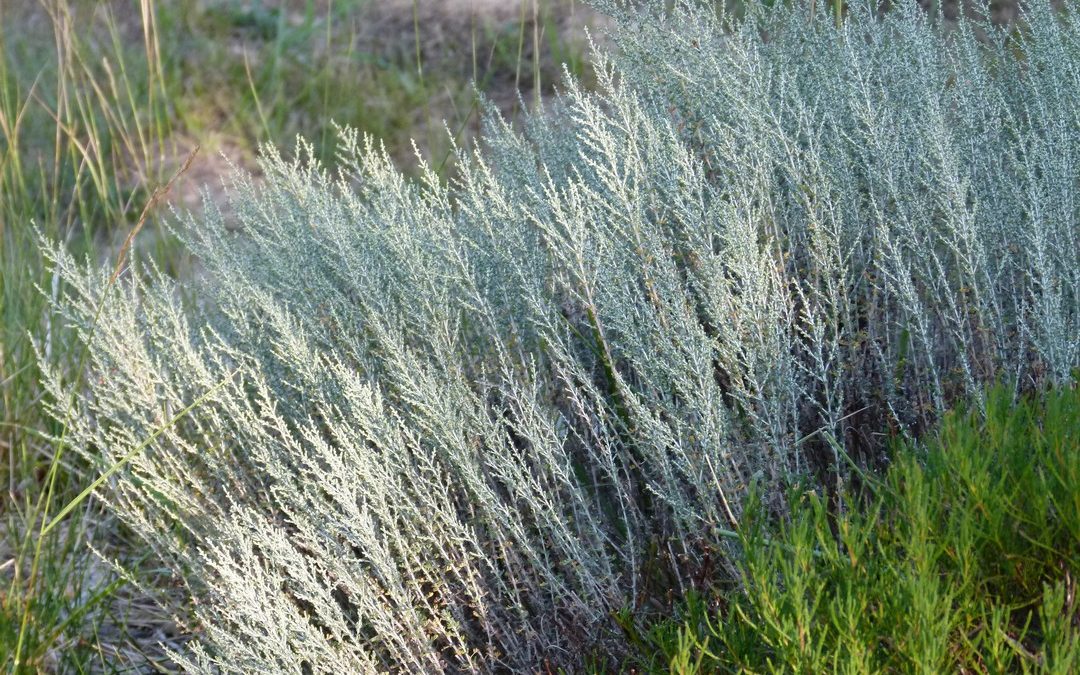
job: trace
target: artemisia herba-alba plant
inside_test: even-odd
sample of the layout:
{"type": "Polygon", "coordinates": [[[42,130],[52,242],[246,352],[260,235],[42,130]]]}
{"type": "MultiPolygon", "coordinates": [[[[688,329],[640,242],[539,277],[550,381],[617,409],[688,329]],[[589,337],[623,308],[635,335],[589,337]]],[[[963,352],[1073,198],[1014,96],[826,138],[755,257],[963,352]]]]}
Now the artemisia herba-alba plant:
{"type": "MultiPolygon", "coordinates": [[[[1005,378],[1024,390],[1067,381],[1080,363],[1080,34],[1072,2],[1062,15],[1037,2],[1010,33],[991,28],[977,36],[966,23],[946,35],[911,4],[880,17],[855,2],[839,26],[822,10],[812,22],[801,8],[754,9],[734,23],[684,1],[667,10],[606,4],[616,21],[613,54],[595,54],[598,92],[566,82],[559,100],[516,130],[496,119],[449,184],[424,167],[419,181],[405,180],[373,141],[342,131],[338,168],[324,169],[301,140],[293,160],[266,149],[262,180],[235,176],[233,225],[212,205],[180,230],[202,273],[181,283],[136,265],[109,291],[109,270],[87,269],[57,250],[52,256],[66,286],[58,309],[89,344],[88,368],[67,441],[101,469],[126,462],[98,492],[184,581],[189,602],[176,610],[197,638],[180,660],[191,670],[242,672],[492,671],[578,665],[588,650],[620,650],[612,611],[652,601],[658,565],[676,594],[690,589],[707,563],[721,575],[752,483],[772,512],[785,512],[785,485],[808,477],[835,491],[857,467],[881,462],[888,435],[920,433],[957,399],[980,397],[986,383],[1005,378]]],[[[50,390],[62,417],[73,387],[53,377],[50,390]]]]}

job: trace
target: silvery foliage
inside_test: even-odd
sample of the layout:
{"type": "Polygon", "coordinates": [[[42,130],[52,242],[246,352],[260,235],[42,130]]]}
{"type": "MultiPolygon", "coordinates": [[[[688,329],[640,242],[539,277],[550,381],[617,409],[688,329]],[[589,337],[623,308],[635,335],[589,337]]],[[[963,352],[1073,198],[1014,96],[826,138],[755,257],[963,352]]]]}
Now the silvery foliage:
{"type": "MultiPolygon", "coordinates": [[[[1080,206],[1080,29],[1038,5],[1020,33],[977,39],[963,26],[946,38],[915,11],[875,18],[853,11],[839,30],[822,10],[811,25],[803,12],[758,13],[726,33],[713,15],[682,4],[664,14],[607,4],[618,22],[616,56],[597,55],[598,93],[569,84],[551,111],[528,119],[520,132],[493,120],[482,153],[461,157],[459,178],[447,187],[426,167],[419,182],[404,179],[374,142],[343,130],[338,173],[322,170],[301,141],[294,161],[267,150],[260,180],[238,174],[234,189],[236,228],[213,205],[183,232],[205,273],[181,285],[144,267],[107,289],[108,271],[88,269],[54,252],[69,293],[59,308],[89,346],[89,372],[78,394],[70,442],[101,468],[131,456],[101,495],[183,580],[192,603],[179,618],[198,638],[180,659],[191,670],[242,672],[480,671],[577,664],[591,644],[610,649],[610,611],[649,599],[646,568],[665,558],[680,592],[710,556],[730,554],[723,541],[740,520],[749,484],[759,484],[771,509],[784,509],[783,485],[801,475],[843,481],[847,461],[877,461],[884,432],[915,433],[958,397],[978,397],[983,383],[1000,378],[1027,387],[1066,382],[1080,363],[1080,206]],[[207,400],[169,426],[169,421],[209,390],[207,400]]],[[[71,386],[55,373],[49,381],[62,418],[71,386]]]]}

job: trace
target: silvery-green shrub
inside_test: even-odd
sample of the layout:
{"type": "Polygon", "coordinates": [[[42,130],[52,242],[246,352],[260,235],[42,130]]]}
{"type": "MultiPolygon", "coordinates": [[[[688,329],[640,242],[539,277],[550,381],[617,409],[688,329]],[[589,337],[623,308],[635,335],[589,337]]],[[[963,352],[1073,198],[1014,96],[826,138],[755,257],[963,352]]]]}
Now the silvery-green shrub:
{"type": "Polygon", "coordinates": [[[839,29],[827,11],[757,10],[737,24],[682,2],[667,11],[605,3],[617,22],[611,56],[596,54],[597,92],[566,83],[564,95],[516,129],[493,119],[477,153],[462,153],[450,185],[424,166],[417,181],[403,178],[376,143],[343,130],[335,170],[323,169],[302,141],[293,160],[267,149],[260,180],[237,174],[231,225],[213,203],[180,230],[202,271],[181,283],[137,265],[110,288],[109,273],[52,253],[67,290],[57,309],[89,348],[81,386],[54,372],[49,380],[55,414],[63,420],[75,391],[68,442],[101,469],[128,461],[98,493],[180,578],[187,598],[177,617],[196,638],[178,659],[190,670],[241,672],[491,671],[579,665],[592,648],[618,655],[610,612],[688,588],[737,553],[727,546],[752,483],[778,513],[791,480],[817,480],[830,490],[847,479],[850,465],[880,463],[888,434],[916,434],[953,402],[998,379],[1024,389],[1068,381],[1080,363],[1080,38],[1071,3],[1063,15],[1037,4],[1013,32],[941,31],[913,8],[876,16],[854,3],[839,29]]]}

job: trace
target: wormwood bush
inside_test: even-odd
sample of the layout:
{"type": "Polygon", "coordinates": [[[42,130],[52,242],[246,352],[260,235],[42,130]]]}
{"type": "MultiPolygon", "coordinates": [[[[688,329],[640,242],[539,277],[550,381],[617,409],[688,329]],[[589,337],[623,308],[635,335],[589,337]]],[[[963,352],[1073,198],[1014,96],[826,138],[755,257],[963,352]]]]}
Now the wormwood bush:
{"type": "Polygon", "coordinates": [[[719,559],[732,573],[729,540],[740,523],[748,485],[756,481],[773,512],[785,513],[784,487],[792,478],[815,476],[831,489],[849,478],[841,452],[862,465],[880,460],[885,432],[915,434],[960,396],[980,398],[985,383],[1006,375],[1024,389],[1065,382],[1080,363],[1080,254],[1076,192],[1080,146],[1080,33],[1073,19],[1037,6],[1017,33],[977,41],[967,27],[945,38],[913,9],[876,18],[855,6],[842,27],[786,9],[756,11],[735,26],[682,2],[669,12],[606,4],[618,23],[614,56],[596,55],[598,94],[568,84],[551,111],[528,118],[520,133],[493,119],[480,152],[460,159],[460,175],[447,186],[426,166],[417,182],[404,180],[374,142],[343,130],[337,171],[322,169],[302,141],[292,161],[266,150],[263,182],[235,177],[235,227],[208,203],[204,222],[187,222],[181,234],[204,268],[199,278],[177,283],[142,265],[109,285],[109,271],[79,265],[59,249],[51,254],[67,290],[57,308],[89,348],[84,385],[48,378],[58,418],[75,396],[69,443],[101,469],[123,463],[100,494],[182,579],[189,601],[178,616],[198,639],[180,660],[190,670],[289,672],[516,670],[577,665],[590,648],[619,653],[611,611],[652,602],[671,586],[684,593],[719,559]]]}

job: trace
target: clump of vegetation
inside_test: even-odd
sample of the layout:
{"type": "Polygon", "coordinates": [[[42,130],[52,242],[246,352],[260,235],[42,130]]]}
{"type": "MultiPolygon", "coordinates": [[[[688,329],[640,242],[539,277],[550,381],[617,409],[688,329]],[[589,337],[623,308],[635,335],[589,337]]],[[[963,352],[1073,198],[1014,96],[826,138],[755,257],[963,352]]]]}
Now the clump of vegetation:
{"type": "MultiPolygon", "coordinates": [[[[233,182],[234,213],[228,227],[214,201],[179,229],[186,246],[200,260],[201,276],[178,283],[148,264],[103,269],[78,263],[62,246],[48,248],[59,289],[52,307],[87,355],[85,378],[42,359],[49,410],[64,427],[58,442],[102,474],[91,487],[183,582],[181,597],[164,597],[195,641],[175,658],[190,671],[451,671],[577,667],[584,653],[626,651],[609,614],[689,592],[709,572],[737,576],[746,549],[738,540],[760,508],[780,518],[799,511],[789,486],[803,480],[835,500],[861,472],[886,462],[888,434],[917,436],[960,399],[992,412],[984,386],[1008,376],[1019,391],[1069,383],[1080,362],[1080,254],[1076,189],[1080,128],[1068,122],[1080,107],[1080,26],[1040,5],[1025,17],[1022,32],[981,40],[965,27],[946,37],[914,7],[884,15],[856,7],[834,21],[813,21],[789,8],[750,7],[740,23],[685,1],[668,11],[600,2],[617,20],[615,55],[595,54],[597,92],[566,82],[566,94],[515,130],[493,115],[479,152],[460,152],[453,182],[421,162],[415,182],[404,177],[372,139],[345,129],[332,171],[301,141],[290,160],[267,148],[258,181],[240,172],[233,182]]],[[[905,595],[923,617],[937,599],[905,595]]],[[[85,494],[48,521],[43,534],[57,527],[85,494]]],[[[813,580],[792,575],[785,588],[813,580]]]]}
{"type": "MultiPolygon", "coordinates": [[[[581,26],[568,30],[569,16],[588,17],[569,0],[530,0],[512,9],[502,3],[422,1],[244,2],[229,0],[159,2],[43,0],[39,2],[0,2],[0,487],[0,671],[133,668],[164,661],[158,644],[182,642],[169,614],[112,569],[107,560],[117,557],[130,566],[142,558],[142,546],[98,503],[87,503],[43,537],[40,528],[95,478],[61,443],[64,422],[50,418],[43,405],[38,355],[77,382],[83,349],[57,325],[48,303],[61,292],[60,280],[46,267],[38,236],[64,243],[72,255],[113,262],[129,231],[142,228],[132,247],[173,277],[194,274],[192,259],[163,226],[166,200],[150,195],[169,180],[198,143],[203,148],[167,196],[180,208],[198,208],[200,185],[210,189],[217,204],[226,202],[220,185],[232,162],[252,169],[258,143],[308,133],[324,159],[333,159],[332,119],[380,136],[400,166],[413,158],[412,135],[445,176],[452,174],[451,144],[468,145],[478,123],[478,91],[513,116],[519,93],[531,101],[549,95],[561,61],[580,64],[584,48],[581,26]]],[[[171,583],[157,577],[140,581],[152,587],[171,583]]]]}
{"type": "Polygon", "coordinates": [[[902,442],[885,477],[864,476],[865,493],[845,490],[835,505],[817,492],[799,493],[791,516],[777,525],[759,513],[744,523],[740,589],[689,596],[679,610],[680,617],[644,626],[627,611],[620,615],[638,652],[636,660],[649,671],[694,672],[1011,672],[1074,673],[1080,666],[1080,600],[1076,597],[1080,559],[1080,389],[1074,386],[1016,400],[1009,388],[997,387],[986,396],[986,409],[951,412],[926,446],[902,442]]]}

